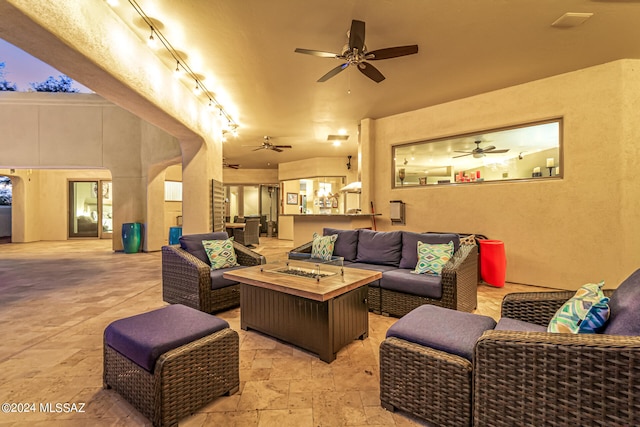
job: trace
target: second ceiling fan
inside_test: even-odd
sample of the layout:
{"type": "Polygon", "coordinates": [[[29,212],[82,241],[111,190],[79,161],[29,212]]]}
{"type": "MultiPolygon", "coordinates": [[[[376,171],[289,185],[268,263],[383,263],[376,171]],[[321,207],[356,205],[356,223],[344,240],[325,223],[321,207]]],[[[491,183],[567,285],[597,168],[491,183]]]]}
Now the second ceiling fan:
{"type": "Polygon", "coordinates": [[[418,46],[414,45],[400,46],[380,49],[372,51],[368,51],[365,43],[365,22],[357,20],[352,20],[350,31],[348,33],[348,43],[344,47],[341,54],[308,49],[296,48],[294,52],[329,58],[334,58],[347,61],[331,70],[319,79],[318,82],[325,82],[345,69],[350,65],[356,66],[359,71],[366,76],[378,84],[386,78],[381,72],[367,61],[387,59],[399,57],[418,53],[418,46]]]}
{"type": "Polygon", "coordinates": [[[262,144],[254,149],[253,151],[257,151],[263,149],[272,150],[277,152],[281,152],[285,150],[282,149],[288,148],[292,148],[292,146],[290,145],[275,145],[271,143],[271,139],[269,136],[265,136],[264,135],[262,144]]]}

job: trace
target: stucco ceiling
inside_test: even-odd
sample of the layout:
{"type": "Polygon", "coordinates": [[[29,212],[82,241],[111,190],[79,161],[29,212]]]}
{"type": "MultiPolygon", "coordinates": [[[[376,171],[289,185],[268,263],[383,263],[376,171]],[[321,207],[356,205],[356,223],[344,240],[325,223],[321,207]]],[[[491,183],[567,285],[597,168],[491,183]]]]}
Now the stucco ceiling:
{"type": "MultiPolygon", "coordinates": [[[[311,1],[287,0],[226,0],[206,1],[136,0],[147,15],[162,22],[161,31],[174,47],[187,55],[187,62],[240,125],[238,138],[229,138],[224,147],[225,161],[246,168],[276,167],[278,163],[320,156],[345,156],[357,154],[357,125],[362,118],[380,118],[624,58],[640,58],[640,1],[522,0],[333,0],[311,1]],[[366,21],[366,45],[369,50],[408,44],[419,44],[419,54],[376,62],[375,66],[387,77],[378,85],[351,67],[325,83],[316,83],[317,79],[339,64],[338,60],[294,53],[295,47],[341,53],[352,19],[366,21]],[[575,28],[555,28],[550,25],[566,12],[589,12],[595,15],[575,28]],[[272,143],[294,147],[279,153],[268,150],[252,151],[261,144],[264,135],[270,135],[272,143]],[[328,135],[337,133],[345,128],[350,138],[338,148],[326,139],[328,135]]],[[[142,23],[128,1],[121,0],[115,12],[145,40],[149,35],[149,28],[142,23]]]]}

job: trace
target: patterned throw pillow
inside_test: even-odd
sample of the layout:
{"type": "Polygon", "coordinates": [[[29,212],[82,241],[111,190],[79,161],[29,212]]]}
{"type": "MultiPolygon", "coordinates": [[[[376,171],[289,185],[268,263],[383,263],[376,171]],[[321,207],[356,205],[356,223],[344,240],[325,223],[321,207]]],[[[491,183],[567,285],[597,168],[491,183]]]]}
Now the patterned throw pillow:
{"type": "Polygon", "coordinates": [[[221,240],[203,240],[202,243],[211,265],[211,269],[214,270],[231,267],[238,266],[237,259],[233,245],[233,238],[229,239],[221,240]]]}
{"type": "Polygon", "coordinates": [[[326,236],[321,236],[314,232],[313,239],[311,257],[314,258],[318,258],[324,260],[331,260],[333,253],[335,242],[338,236],[337,234],[330,235],[326,236]]]}
{"type": "Polygon", "coordinates": [[[446,244],[431,244],[418,241],[417,243],[418,259],[415,270],[413,272],[418,274],[429,273],[437,275],[440,275],[445,265],[452,257],[454,249],[454,245],[452,241],[446,244]]]}
{"type": "Polygon", "coordinates": [[[591,283],[583,285],[556,313],[550,322],[547,329],[548,332],[563,333],[596,333],[603,327],[608,319],[610,311],[608,304],[609,298],[604,296],[601,288],[604,286],[604,280],[596,284],[591,283]]]}

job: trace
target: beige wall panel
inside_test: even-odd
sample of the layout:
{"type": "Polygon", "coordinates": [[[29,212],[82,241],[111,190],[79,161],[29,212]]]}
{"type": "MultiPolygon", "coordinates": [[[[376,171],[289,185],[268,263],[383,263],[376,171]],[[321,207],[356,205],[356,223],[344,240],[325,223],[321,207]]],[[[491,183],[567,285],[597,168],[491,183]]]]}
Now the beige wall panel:
{"type": "Polygon", "coordinates": [[[274,184],[278,183],[278,169],[240,169],[224,168],[223,173],[223,182],[225,185],[236,184],[274,184]]]}
{"type": "Polygon", "coordinates": [[[49,166],[67,167],[80,166],[85,167],[90,166],[103,167],[102,146],[102,116],[100,108],[87,108],[83,106],[40,106],[39,130],[40,136],[40,155],[39,164],[49,166]]]}
{"type": "Polygon", "coordinates": [[[12,99],[16,97],[7,97],[4,93],[0,92],[0,153],[0,167],[13,167],[22,165],[34,167],[38,165],[38,107],[29,105],[25,106],[8,102],[12,99]]]}
{"type": "Polygon", "coordinates": [[[378,229],[424,231],[448,231],[485,234],[490,238],[504,241],[507,255],[507,281],[572,289],[587,282],[605,279],[609,287],[614,287],[638,266],[638,251],[621,252],[618,248],[628,248],[635,236],[626,233],[636,231],[635,219],[640,195],[630,170],[628,155],[638,160],[637,148],[630,153],[628,145],[637,145],[637,129],[629,129],[623,109],[632,93],[622,90],[627,85],[638,88],[638,76],[632,70],[639,61],[619,61],[379,120],[375,124],[375,188],[373,192],[377,210],[385,216],[378,221],[378,229]],[[493,183],[391,189],[391,145],[477,131],[558,116],[564,117],[564,159],[562,180],[540,180],[516,183],[493,183]],[[407,204],[407,226],[391,226],[388,220],[390,200],[404,200],[407,204]]]}
{"type": "Polygon", "coordinates": [[[104,152],[103,156],[104,160],[104,165],[110,169],[114,175],[133,176],[140,176],[142,173],[140,148],[141,146],[141,120],[130,113],[120,108],[115,107],[106,107],[102,109],[102,113],[104,124],[103,128],[104,152]]]}

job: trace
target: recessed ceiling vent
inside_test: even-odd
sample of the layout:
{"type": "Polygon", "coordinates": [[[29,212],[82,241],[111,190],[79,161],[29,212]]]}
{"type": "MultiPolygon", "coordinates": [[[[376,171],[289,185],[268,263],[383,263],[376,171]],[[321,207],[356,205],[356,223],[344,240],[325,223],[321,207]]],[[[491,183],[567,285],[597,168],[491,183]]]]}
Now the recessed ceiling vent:
{"type": "Polygon", "coordinates": [[[561,28],[569,28],[578,26],[593,16],[593,13],[574,13],[568,12],[563,15],[550,25],[550,26],[561,28]]]}
{"type": "Polygon", "coordinates": [[[327,140],[328,141],[344,141],[348,140],[349,136],[350,135],[328,135],[327,140]]]}

